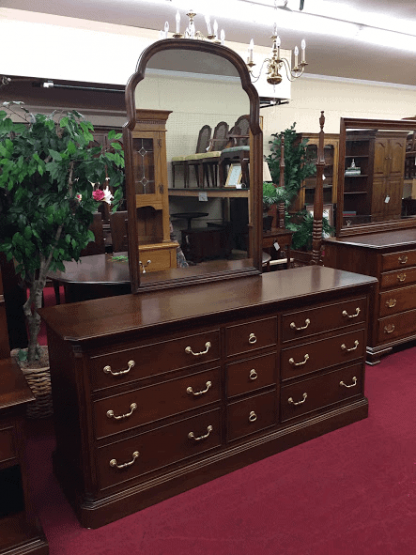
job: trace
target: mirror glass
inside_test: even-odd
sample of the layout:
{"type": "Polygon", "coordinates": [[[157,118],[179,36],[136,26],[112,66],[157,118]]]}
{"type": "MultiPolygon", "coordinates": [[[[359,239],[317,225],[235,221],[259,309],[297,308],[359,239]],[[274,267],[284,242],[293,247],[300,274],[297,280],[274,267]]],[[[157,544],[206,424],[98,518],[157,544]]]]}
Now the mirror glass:
{"type": "Polygon", "coordinates": [[[341,118],[337,207],[337,236],[343,235],[416,226],[416,157],[415,136],[416,123],[408,120],[373,120],[341,118]]]}
{"type": "Polygon", "coordinates": [[[254,262],[250,235],[254,219],[252,194],[255,187],[250,182],[250,100],[242,85],[238,70],[229,60],[210,52],[176,48],[171,50],[166,40],[166,49],[157,52],[147,61],[144,78],[135,85],[136,126],[132,132],[132,151],[140,260],[140,286],[204,276],[259,270],[254,262]]]}

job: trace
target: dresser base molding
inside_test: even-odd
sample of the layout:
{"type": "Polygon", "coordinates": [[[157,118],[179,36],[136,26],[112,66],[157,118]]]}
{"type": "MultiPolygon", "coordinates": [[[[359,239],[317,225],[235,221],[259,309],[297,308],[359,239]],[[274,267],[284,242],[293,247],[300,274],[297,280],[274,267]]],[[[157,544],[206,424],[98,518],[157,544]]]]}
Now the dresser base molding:
{"type": "Polygon", "coordinates": [[[81,499],[69,477],[71,469],[66,466],[65,462],[61,463],[55,452],[53,459],[55,473],[82,526],[92,529],[98,528],[157,503],[189,490],[236,470],[310,440],[368,417],[368,401],[366,397],[303,421],[295,422],[281,428],[245,441],[238,445],[211,454],[196,462],[190,462],[170,472],[164,471],[161,475],[96,500],[81,499]]]}
{"type": "Polygon", "coordinates": [[[377,347],[366,346],[366,364],[370,366],[376,365],[380,363],[382,357],[392,352],[394,348],[403,345],[409,344],[416,341],[416,335],[414,335],[401,338],[399,338],[387,344],[381,345],[377,347]]]}

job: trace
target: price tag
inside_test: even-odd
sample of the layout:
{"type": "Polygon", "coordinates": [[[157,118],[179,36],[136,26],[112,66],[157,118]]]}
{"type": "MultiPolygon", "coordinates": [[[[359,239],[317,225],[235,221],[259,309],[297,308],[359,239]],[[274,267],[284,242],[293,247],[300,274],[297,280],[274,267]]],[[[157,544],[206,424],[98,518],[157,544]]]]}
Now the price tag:
{"type": "Polygon", "coordinates": [[[202,202],[208,201],[207,193],[205,192],[199,192],[199,193],[198,197],[199,201],[204,201],[202,202]]]}
{"type": "Polygon", "coordinates": [[[388,195],[387,195],[384,202],[387,204],[388,204],[390,200],[390,196],[388,195]]]}
{"type": "Polygon", "coordinates": [[[276,240],[273,245],[276,250],[276,251],[280,250],[280,246],[278,242],[276,240]]]}

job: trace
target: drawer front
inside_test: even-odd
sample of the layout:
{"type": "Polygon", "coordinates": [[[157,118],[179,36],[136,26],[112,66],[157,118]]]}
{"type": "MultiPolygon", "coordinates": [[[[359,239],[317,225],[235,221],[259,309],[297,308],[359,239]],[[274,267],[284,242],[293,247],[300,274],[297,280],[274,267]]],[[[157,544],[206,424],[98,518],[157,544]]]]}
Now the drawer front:
{"type": "Polygon", "coordinates": [[[213,361],[219,359],[220,347],[220,340],[219,329],[202,333],[129,349],[122,349],[108,353],[90,357],[93,384],[95,389],[103,388],[130,382],[139,379],[164,373],[181,368],[213,361]]]}
{"type": "Polygon", "coordinates": [[[413,286],[396,289],[382,293],[379,296],[380,301],[379,316],[382,317],[413,309],[416,309],[416,285],[413,286]]]}
{"type": "Polygon", "coordinates": [[[7,428],[5,429],[0,429],[0,463],[2,463],[15,458],[17,455],[15,441],[15,428],[7,428]]]}
{"type": "Polygon", "coordinates": [[[405,270],[404,269],[400,269],[390,272],[383,273],[381,276],[380,283],[382,289],[394,287],[395,288],[402,285],[407,285],[411,284],[416,283],[416,267],[412,267],[405,270]]]}
{"type": "Polygon", "coordinates": [[[94,402],[94,408],[95,436],[101,438],[114,434],[148,423],[220,400],[220,368],[210,370],[182,378],[168,381],[157,385],[138,389],[134,391],[102,399],[94,402]]]}
{"type": "Polygon", "coordinates": [[[390,341],[393,339],[400,337],[405,337],[416,333],[416,310],[412,310],[389,317],[379,319],[378,340],[380,343],[390,341]]]}
{"type": "Polygon", "coordinates": [[[284,422],[308,413],[315,410],[326,407],[358,395],[363,395],[364,389],[364,363],[361,363],[326,374],[307,379],[297,383],[283,386],[281,390],[281,421],[284,422]]]}
{"type": "Polygon", "coordinates": [[[264,387],[269,386],[276,382],[276,353],[272,353],[267,355],[261,356],[240,362],[228,364],[226,368],[227,382],[227,396],[231,397],[251,392],[264,387]]]}
{"type": "Polygon", "coordinates": [[[366,316],[367,302],[366,297],[358,297],[360,298],[351,299],[340,302],[313,308],[308,308],[298,311],[290,312],[282,314],[282,342],[285,342],[309,336],[313,334],[320,333],[366,321],[366,316]]]}
{"type": "Polygon", "coordinates": [[[252,396],[246,399],[232,403],[228,406],[227,427],[227,440],[232,441],[274,425],[277,421],[277,394],[275,390],[274,391],[262,394],[252,396]]]}
{"type": "Polygon", "coordinates": [[[220,408],[167,426],[165,426],[138,436],[97,449],[97,471],[99,488],[101,489],[125,482],[173,463],[199,454],[220,446],[220,408]]]}
{"type": "Polygon", "coordinates": [[[176,248],[172,249],[151,249],[139,248],[139,254],[140,260],[145,266],[146,272],[162,271],[167,269],[176,267],[176,248]]]}
{"type": "Polygon", "coordinates": [[[263,319],[247,322],[233,326],[226,327],[226,350],[227,356],[253,351],[260,348],[274,346],[277,342],[277,317],[263,319]]]}
{"type": "Polygon", "coordinates": [[[281,376],[282,380],[286,380],[296,378],[331,366],[345,363],[364,356],[366,346],[365,343],[365,330],[359,330],[318,341],[282,350],[281,357],[281,376]]]}
{"type": "Polygon", "coordinates": [[[416,265],[416,250],[410,250],[408,251],[404,251],[386,254],[382,255],[382,271],[405,268],[411,266],[416,265]]]}

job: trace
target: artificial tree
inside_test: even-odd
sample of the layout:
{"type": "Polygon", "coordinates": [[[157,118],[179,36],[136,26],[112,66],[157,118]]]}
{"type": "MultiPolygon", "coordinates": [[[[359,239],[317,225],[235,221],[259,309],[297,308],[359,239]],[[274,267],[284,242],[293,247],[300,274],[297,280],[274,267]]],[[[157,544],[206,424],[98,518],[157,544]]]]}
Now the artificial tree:
{"type": "Polygon", "coordinates": [[[0,250],[5,252],[7,259],[15,261],[16,272],[30,291],[23,309],[28,323],[28,336],[27,363],[33,363],[39,355],[38,337],[40,329],[40,317],[37,311],[42,306],[42,295],[49,271],[64,270],[64,261],[78,260],[82,250],[94,237],[89,228],[98,207],[98,202],[112,200],[112,209],[115,210],[122,197],[124,155],[119,140],[122,135],[110,130],[111,151],[106,151],[102,146],[92,147],[94,126],[74,110],[66,113],[32,114],[19,102],[4,102],[0,115],[0,250]]]}

